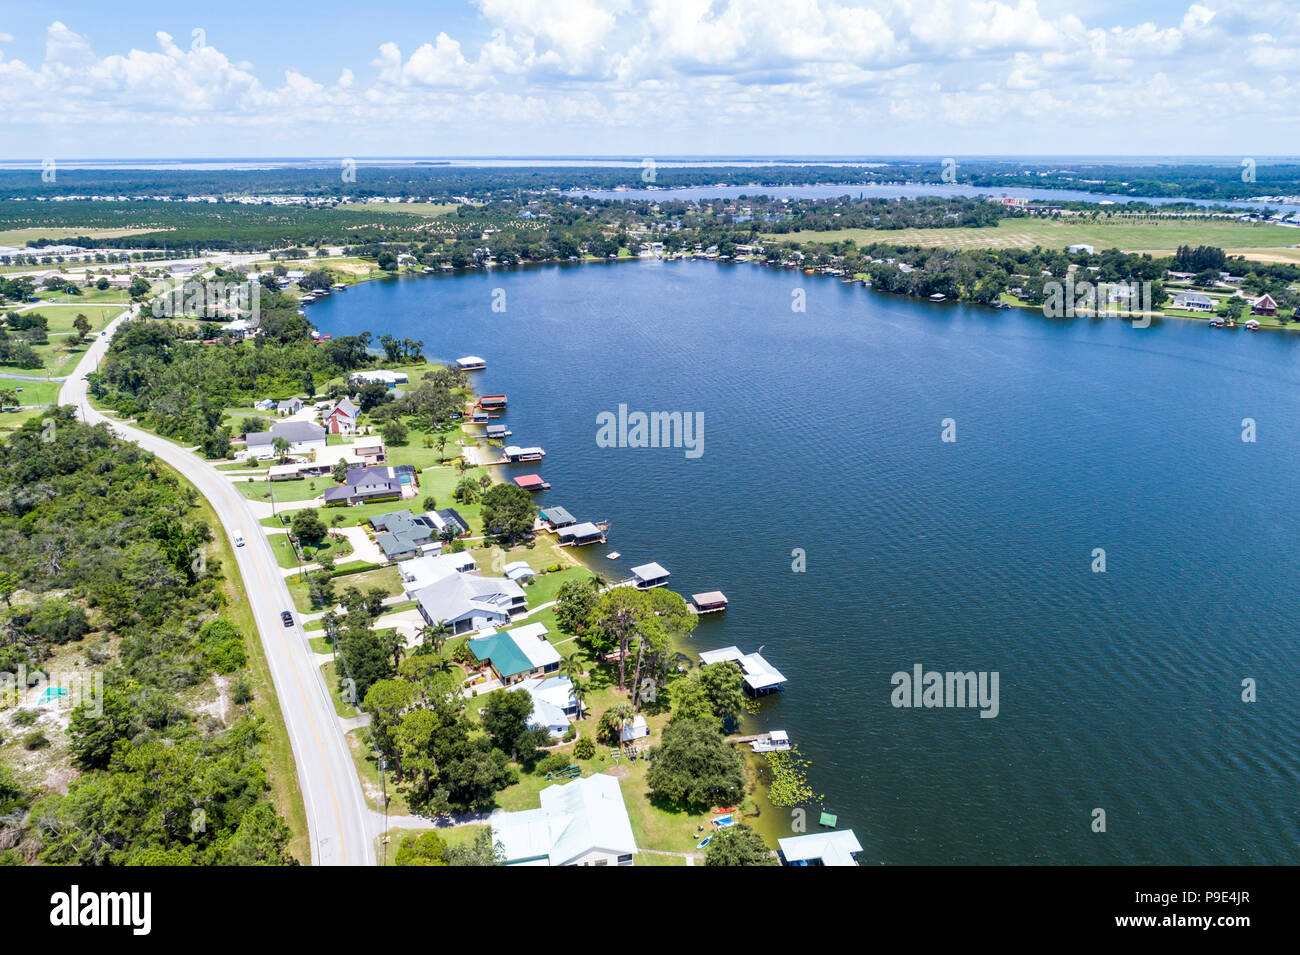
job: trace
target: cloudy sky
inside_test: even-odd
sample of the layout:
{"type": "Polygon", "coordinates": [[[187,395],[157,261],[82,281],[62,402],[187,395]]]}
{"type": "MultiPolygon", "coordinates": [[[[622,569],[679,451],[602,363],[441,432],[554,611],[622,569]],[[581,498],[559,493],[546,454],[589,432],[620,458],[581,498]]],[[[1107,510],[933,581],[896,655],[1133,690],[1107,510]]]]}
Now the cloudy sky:
{"type": "Polygon", "coordinates": [[[1205,0],[1196,3],[1029,0],[443,0],[402,5],[317,0],[309,4],[230,0],[197,11],[172,2],[65,3],[55,0],[0,9],[0,158],[70,157],[611,155],[1202,154],[1294,155],[1300,152],[1300,4],[1292,0],[1205,0]]]}

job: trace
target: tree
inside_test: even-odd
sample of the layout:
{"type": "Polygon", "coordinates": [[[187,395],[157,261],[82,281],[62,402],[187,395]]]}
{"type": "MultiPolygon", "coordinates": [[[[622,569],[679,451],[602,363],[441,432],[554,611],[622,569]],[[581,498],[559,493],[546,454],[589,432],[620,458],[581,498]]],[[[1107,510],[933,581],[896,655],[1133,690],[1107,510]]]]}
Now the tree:
{"type": "Polygon", "coordinates": [[[495,484],[482,494],[482,516],[486,535],[499,537],[504,542],[513,542],[531,533],[536,514],[530,493],[514,484],[495,484]]]}
{"type": "Polygon", "coordinates": [[[279,462],[283,463],[291,447],[290,441],[282,437],[274,437],[272,444],[273,450],[279,462]]]}
{"type": "Polygon", "coordinates": [[[382,429],[382,436],[386,444],[391,445],[400,445],[406,443],[408,436],[408,430],[404,424],[397,418],[393,418],[384,425],[382,429]]]}
{"type": "Polygon", "coordinates": [[[477,833],[472,844],[465,846],[449,846],[443,851],[447,866],[504,866],[506,860],[503,846],[498,842],[494,842],[491,829],[483,829],[477,833]]]}
{"type": "Polygon", "coordinates": [[[479,498],[479,491],[476,482],[471,478],[463,476],[457,484],[453,491],[453,497],[457,502],[468,504],[473,503],[479,498]]]}
{"type": "Polygon", "coordinates": [[[634,715],[632,705],[625,701],[618,701],[603,713],[600,719],[597,730],[598,738],[612,746],[621,746],[622,740],[622,732],[634,715]]]}
{"type": "Polygon", "coordinates": [[[480,714],[480,721],[496,747],[518,758],[518,745],[521,737],[527,732],[533,709],[533,698],[528,692],[499,689],[489,694],[480,714]]]}
{"type": "Polygon", "coordinates": [[[776,866],[780,864],[759,833],[746,824],[738,824],[722,830],[715,834],[706,849],[705,866],[776,866]]]}
{"type": "Polygon", "coordinates": [[[752,708],[744,689],[744,673],[735,661],[723,661],[718,663],[700,666],[690,677],[698,681],[706,696],[713,714],[725,721],[735,722],[741,714],[752,708]]]}
{"type": "Polygon", "coordinates": [[[647,782],[654,795],[674,805],[693,811],[720,805],[734,805],[744,793],[747,779],[743,759],[737,751],[726,743],[720,732],[710,724],[698,722],[673,722],[664,729],[661,744],[652,750],[647,782]]]}
{"type": "Polygon", "coordinates": [[[327,533],[327,526],[320,520],[318,508],[304,508],[294,511],[291,523],[291,529],[294,536],[301,542],[313,545],[319,544],[325,537],[327,533]]]}
{"type": "Polygon", "coordinates": [[[383,757],[393,762],[395,776],[399,781],[402,777],[401,757],[393,737],[393,730],[400,721],[402,715],[415,701],[417,690],[415,685],[403,679],[383,679],[373,683],[366,692],[361,708],[371,716],[370,731],[375,747],[383,757]]]}
{"type": "Polygon", "coordinates": [[[714,711],[707,692],[701,682],[693,673],[691,677],[677,680],[671,687],[672,721],[708,723],[721,730],[721,721],[714,711]]]}
{"type": "Polygon", "coordinates": [[[446,866],[445,853],[446,845],[436,831],[431,830],[415,835],[408,835],[402,839],[394,858],[394,865],[399,866],[446,866]]]}
{"type": "Polygon", "coordinates": [[[11,571],[0,572],[0,598],[2,598],[7,606],[11,606],[11,598],[18,588],[18,578],[16,574],[11,571]]]}
{"type": "Polygon", "coordinates": [[[73,326],[77,334],[77,341],[82,342],[91,330],[91,324],[84,314],[78,314],[74,320],[73,326]]]}

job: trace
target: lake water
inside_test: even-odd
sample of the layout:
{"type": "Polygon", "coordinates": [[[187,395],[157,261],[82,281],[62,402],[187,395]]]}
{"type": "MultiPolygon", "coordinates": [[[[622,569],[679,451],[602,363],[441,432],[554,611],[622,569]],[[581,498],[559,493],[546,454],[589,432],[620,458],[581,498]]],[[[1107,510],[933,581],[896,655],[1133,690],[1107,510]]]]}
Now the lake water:
{"type": "Polygon", "coordinates": [[[1245,212],[1269,209],[1285,214],[1300,212],[1300,205],[1243,200],[1212,200],[1166,197],[1130,196],[1070,190],[1011,186],[1003,187],[978,187],[962,183],[943,184],[929,183],[885,184],[868,183],[864,184],[814,184],[783,186],[746,185],[646,188],[635,186],[625,189],[601,190],[571,190],[570,195],[606,200],[697,201],[764,195],[774,198],[801,199],[824,199],[841,197],[894,199],[939,196],[973,198],[979,196],[1007,196],[1024,198],[1040,203],[1086,202],[1093,203],[1108,201],[1116,204],[1145,203],[1152,205],[1187,204],[1202,207],[1221,207],[1245,212]]]}
{"type": "MultiPolygon", "coordinates": [[[[489,369],[472,377],[480,392],[508,392],[512,441],[548,449],[540,471],[554,486],[538,503],[565,506],[581,520],[610,519],[613,564],[584,553],[611,576],[650,559],[666,565],[680,594],[723,589],[732,607],[699,625],[694,647],[758,649],[790,679],[784,692],[764,700],[753,726],[787,729],[811,763],[810,781],[843,826],[855,828],[871,863],[1300,863],[1300,672],[1297,520],[1291,496],[1300,464],[1300,336],[1210,329],[1204,323],[1172,321],[1141,330],[1116,320],[1049,321],[1036,314],[919,303],[824,279],[742,265],[651,261],[390,280],[354,288],[308,310],[323,333],[376,332],[423,339],[432,358],[484,355],[489,369]],[[1000,715],[982,720],[975,709],[892,707],[890,675],[919,663],[929,670],[998,671],[1000,715]],[[679,449],[598,448],[595,417],[622,404],[632,410],[704,412],[704,454],[694,460],[679,449]],[[1256,680],[1259,702],[1242,703],[1242,680],[1256,680]],[[1106,550],[1106,573],[1092,573],[1094,547],[1106,550]],[[957,441],[941,442],[942,419],[955,420],[957,441]],[[1090,831],[1095,808],[1106,810],[1106,833],[1090,831]],[[1255,420],[1258,440],[1243,443],[1243,418],[1255,420]],[[806,312],[791,311],[793,290],[805,291],[806,312]],[[793,550],[806,552],[806,572],[792,572],[793,550]],[[506,312],[492,311],[494,289],[504,289],[506,312]]],[[[789,828],[768,812],[764,830],[789,828]]]]}

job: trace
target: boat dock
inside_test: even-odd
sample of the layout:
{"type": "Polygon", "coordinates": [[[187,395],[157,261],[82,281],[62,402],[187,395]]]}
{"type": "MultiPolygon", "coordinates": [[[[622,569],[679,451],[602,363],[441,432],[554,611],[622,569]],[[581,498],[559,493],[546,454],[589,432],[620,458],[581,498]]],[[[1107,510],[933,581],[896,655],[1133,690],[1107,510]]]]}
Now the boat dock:
{"type": "Polygon", "coordinates": [[[693,614],[699,615],[724,611],[728,608],[728,601],[725,595],[720,591],[715,591],[692,595],[688,604],[688,610],[693,614]]]}

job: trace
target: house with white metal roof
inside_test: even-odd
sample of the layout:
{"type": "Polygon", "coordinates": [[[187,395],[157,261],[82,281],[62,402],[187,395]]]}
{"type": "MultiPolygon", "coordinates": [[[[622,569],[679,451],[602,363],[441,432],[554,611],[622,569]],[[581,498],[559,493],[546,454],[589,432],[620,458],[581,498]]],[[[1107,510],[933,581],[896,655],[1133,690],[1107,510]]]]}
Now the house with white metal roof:
{"type": "Polygon", "coordinates": [[[497,812],[491,818],[493,838],[504,849],[507,865],[568,866],[631,866],[638,851],[618,780],[606,774],[595,774],[568,783],[549,786],[540,792],[540,809],[517,812],[497,812]]]}

